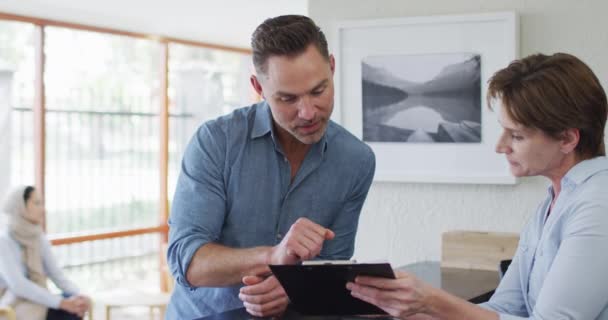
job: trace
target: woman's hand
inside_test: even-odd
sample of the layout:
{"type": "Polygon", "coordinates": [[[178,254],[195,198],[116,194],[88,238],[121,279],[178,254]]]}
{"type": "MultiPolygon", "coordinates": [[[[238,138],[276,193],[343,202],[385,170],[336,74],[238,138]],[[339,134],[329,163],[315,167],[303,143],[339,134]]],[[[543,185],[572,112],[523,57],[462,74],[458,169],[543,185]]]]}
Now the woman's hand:
{"type": "Polygon", "coordinates": [[[404,272],[396,272],[397,279],[390,279],[375,277],[360,276],[356,278],[354,283],[350,282],[346,285],[353,296],[367,302],[377,306],[392,316],[404,319],[426,318],[421,315],[429,312],[428,300],[431,295],[433,288],[412,275],[404,272]]]}
{"type": "Polygon", "coordinates": [[[85,313],[90,310],[90,300],[88,297],[81,295],[72,296],[61,301],[59,308],[69,313],[77,315],[80,317],[84,317],[85,313]]]}
{"type": "Polygon", "coordinates": [[[78,295],[75,297],[77,297],[79,301],[79,305],[81,309],[81,313],[79,315],[83,318],[87,311],[90,312],[92,312],[91,307],[91,300],[88,296],[82,295],[78,295]]]}
{"type": "Polygon", "coordinates": [[[81,300],[76,296],[71,296],[71,297],[61,300],[60,306],[59,307],[60,309],[72,314],[80,315],[82,307],[81,304],[81,300]]]}

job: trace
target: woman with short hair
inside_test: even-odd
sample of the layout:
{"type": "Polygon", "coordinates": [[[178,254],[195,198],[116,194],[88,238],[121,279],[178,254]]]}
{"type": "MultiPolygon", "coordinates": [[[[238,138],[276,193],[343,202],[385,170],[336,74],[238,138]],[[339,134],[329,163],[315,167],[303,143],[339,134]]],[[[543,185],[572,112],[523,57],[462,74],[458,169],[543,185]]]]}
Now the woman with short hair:
{"type": "Polygon", "coordinates": [[[499,102],[498,118],[503,130],[496,147],[496,152],[504,154],[514,176],[545,176],[551,181],[546,199],[542,202],[521,233],[519,245],[512,262],[491,299],[479,307],[425,283],[408,273],[397,273],[396,280],[361,277],[346,285],[354,296],[378,306],[393,316],[405,319],[574,319],[579,320],[608,319],[608,183],[608,160],[605,155],[604,134],[607,115],[607,97],[598,79],[587,65],[573,55],[558,53],[550,56],[538,54],[514,61],[507,67],[495,73],[489,82],[488,100],[499,102]]]}

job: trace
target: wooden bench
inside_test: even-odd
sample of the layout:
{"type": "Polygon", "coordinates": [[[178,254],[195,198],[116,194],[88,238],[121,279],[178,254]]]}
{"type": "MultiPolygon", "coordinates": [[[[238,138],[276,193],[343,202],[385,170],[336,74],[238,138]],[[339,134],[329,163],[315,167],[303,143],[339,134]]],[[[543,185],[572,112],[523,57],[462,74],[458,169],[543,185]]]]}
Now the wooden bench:
{"type": "Polygon", "coordinates": [[[489,232],[457,230],[442,233],[442,246],[441,267],[469,269],[488,270],[497,271],[501,260],[508,260],[512,258],[517,248],[519,240],[519,235],[515,233],[497,232],[489,232]]]}
{"type": "Polygon", "coordinates": [[[16,320],[16,316],[13,310],[9,307],[0,307],[0,319],[12,320],[16,320]]]}

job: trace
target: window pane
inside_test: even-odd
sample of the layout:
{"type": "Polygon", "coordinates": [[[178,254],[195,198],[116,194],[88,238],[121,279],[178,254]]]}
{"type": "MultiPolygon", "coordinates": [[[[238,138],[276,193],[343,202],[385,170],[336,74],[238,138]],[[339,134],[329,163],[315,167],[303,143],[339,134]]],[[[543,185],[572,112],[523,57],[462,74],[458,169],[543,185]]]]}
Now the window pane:
{"type": "Polygon", "coordinates": [[[160,236],[156,233],[136,236],[86,242],[52,247],[58,261],[65,271],[68,278],[88,292],[120,288],[136,288],[140,291],[158,291],[160,286],[159,253],[160,236]]]}
{"type": "Polygon", "coordinates": [[[228,113],[237,108],[254,103],[257,98],[249,83],[249,77],[252,71],[251,55],[241,53],[176,44],[170,44],[169,78],[170,113],[169,152],[169,199],[172,199],[184,149],[192,135],[201,124],[206,121],[228,113]]]}
{"type": "Polygon", "coordinates": [[[160,43],[142,39],[52,27],[47,27],[45,33],[46,71],[45,75],[46,97],[46,187],[47,231],[51,234],[55,233],[97,231],[157,225],[159,214],[159,142],[160,53],[160,43]]]}
{"type": "Polygon", "coordinates": [[[0,196],[4,195],[9,185],[25,184],[34,185],[34,149],[33,140],[34,126],[33,119],[34,81],[35,69],[34,26],[30,24],[0,20],[0,131],[4,135],[0,142],[0,196]]]}

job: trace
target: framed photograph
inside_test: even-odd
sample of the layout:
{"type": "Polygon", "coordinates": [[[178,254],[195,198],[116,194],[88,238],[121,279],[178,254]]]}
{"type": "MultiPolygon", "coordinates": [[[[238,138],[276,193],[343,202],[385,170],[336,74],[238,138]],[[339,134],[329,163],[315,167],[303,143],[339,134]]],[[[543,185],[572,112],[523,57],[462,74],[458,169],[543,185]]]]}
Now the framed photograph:
{"type": "Polygon", "coordinates": [[[512,184],[517,180],[511,176],[505,156],[494,153],[495,145],[501,131],[495,113],[488,109],[486,101],[487,82],[494,72],[505,67],[518,56],[518,19],[514,12],[469,15],[418,17],[392,19],[343,21],[336,24],[332,50],[336,59],[336,99],[333,119],[370,145],[376,154],[377,164],[375,181],[512,184]]]}

